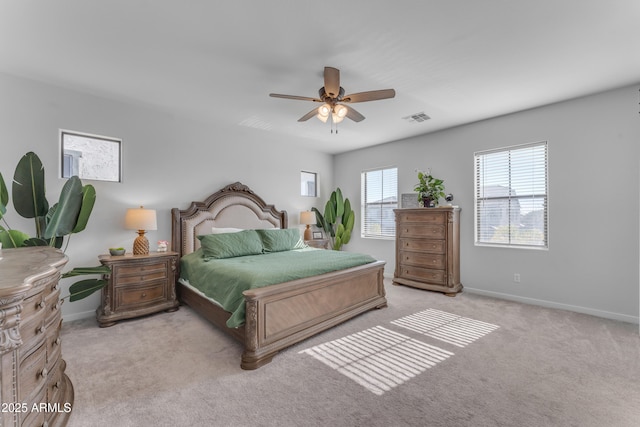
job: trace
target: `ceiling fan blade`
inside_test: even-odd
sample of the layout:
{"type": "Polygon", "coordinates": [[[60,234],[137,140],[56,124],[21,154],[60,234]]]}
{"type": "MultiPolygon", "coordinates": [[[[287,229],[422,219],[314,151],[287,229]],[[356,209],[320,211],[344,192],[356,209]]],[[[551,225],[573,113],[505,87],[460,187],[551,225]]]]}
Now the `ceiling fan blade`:
{"type": "Polygon", "coordinates": [[[270,93],[269,96],[279,98],[290,99],[297,100],[310,101],[319,102],[323,102],[322,100],[315,98],[299,96],[270,93]]]}
{"type": "Polygon", "coordinates": [[[331,67],[324,67],[324,88],[327,95],[332,98],[337,98],[339,94],[340,90],[340,72],[338,69],[331,67]]]}
{"type": "Polygon", "coordinates": [[[298,122],[302,122],[306,121],[315,116],[318,114],[318,108],[315,108],[303,116],[299,119],[298,118],[298,122]]]}
{"type": "Polygon", "coordinates": [[[385,89],[383,90],[377,90],[357,93],[351,94],[344,96],[342,102],[351,102],[351,103],[372,101],[377,100],[386,99],[395,97],[395,89],[385,89]]]}
{"type": "Polygon", "coordinates": [[[347,108],[347,112],[346,117],[356,122],[360,122],[366,118],[360,113],[351,107],[344,106],[347,108]]]}

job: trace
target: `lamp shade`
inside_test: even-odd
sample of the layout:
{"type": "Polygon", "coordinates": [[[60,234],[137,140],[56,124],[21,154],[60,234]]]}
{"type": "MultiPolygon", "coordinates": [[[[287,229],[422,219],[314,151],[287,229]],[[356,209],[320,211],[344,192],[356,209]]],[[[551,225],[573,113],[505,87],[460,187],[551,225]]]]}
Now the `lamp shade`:
{"type": "Polygon", "coordinates": [[[314,224],[316,221],[316,217],[314,212],[310,211],[302,211],[300,214],[300,223],[303,224],[307,225],[314,224]]]}
{"type": "Polygon", "coordinates": [[[127,210],[125,217],[125,228],[135,230],[157,230],[156,211],[151,209],[145,209],[141,206],[140,208],[131,208],[127,210]]]}

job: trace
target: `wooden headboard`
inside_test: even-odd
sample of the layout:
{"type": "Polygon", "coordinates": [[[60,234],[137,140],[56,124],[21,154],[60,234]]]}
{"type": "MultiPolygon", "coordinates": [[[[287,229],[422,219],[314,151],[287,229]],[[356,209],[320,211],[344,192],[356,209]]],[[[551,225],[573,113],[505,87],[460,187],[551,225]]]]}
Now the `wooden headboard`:
{"type": "Polygon", "coordinates": [[[172,239],[171,246],[173,251],[178,252],[180,257],[196,250],[200,247],[200,242],[197,238],[198,235],[211,234],[212,227],[224,228],[229,227],[247,229],[288,228],[288,219],[286,211],[279,211],[272,205],[267,204],[248,187],[240,182],[236,182],[225,187],[211,195],[201,202],[193,202],[185,211],[174,207],[171,211],[172,219],[172,239]]]}

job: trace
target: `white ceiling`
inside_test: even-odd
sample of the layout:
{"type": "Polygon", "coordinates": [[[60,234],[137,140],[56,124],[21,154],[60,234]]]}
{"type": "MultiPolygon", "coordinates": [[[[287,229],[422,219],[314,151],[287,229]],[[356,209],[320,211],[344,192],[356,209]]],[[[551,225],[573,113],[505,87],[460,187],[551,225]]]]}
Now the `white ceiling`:
{"type": "Polygon", "coordinates": [[[336,153],[395,140],[640,82],[640,0],[380,0],[267,1],[149,0],[0,0],[0,71],[101,96],[147,106],[228,126],[253,126],[259,132],[271,132],[316,149],[336,153]],[[348,93],[395,88],[396,98],[352,105],[367,118],[359,123],[346,120],[339,125],[339,135],[331,134],[331,126],[314,118],[301,123],[296,120],[319,104],[268,97],[269,92],[315,97],[321,85],[324,65],[341,69],[341,84],[348,93]],[[432,118],[420,124],[402,119],[420,111],[432,118]]]}

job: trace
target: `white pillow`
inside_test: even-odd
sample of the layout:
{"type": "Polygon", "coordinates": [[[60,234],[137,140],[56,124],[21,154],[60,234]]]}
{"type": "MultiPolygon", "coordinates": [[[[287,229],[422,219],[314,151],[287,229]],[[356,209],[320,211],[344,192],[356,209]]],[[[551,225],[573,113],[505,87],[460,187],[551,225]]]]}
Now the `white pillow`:
{"type": "Polygon", "coordinates": [[[212,227],[212,234],[234,233],[239,232],[244,230],[237,228],[226,227],[228,228],[222,228],[212,227]]]}

